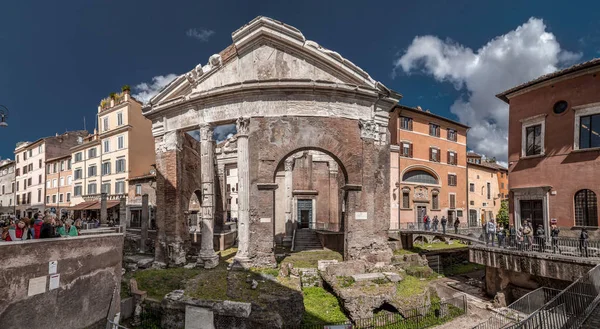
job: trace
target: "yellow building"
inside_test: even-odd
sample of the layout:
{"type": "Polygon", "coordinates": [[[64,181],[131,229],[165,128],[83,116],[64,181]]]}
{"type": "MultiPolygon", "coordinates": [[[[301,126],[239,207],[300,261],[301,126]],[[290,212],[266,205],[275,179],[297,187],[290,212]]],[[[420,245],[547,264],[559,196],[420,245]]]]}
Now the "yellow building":
{"type": "Polygon", "coordinates": [[[467,156],[468,185],[469,213],[469,226],[482,225],[492,219],[496,218],[501,205],[502,196],[500,194],[498,175],[502,172],[502,167],[494,163],[487,162],[477,154],[469,152],[467,156]]]}
{"type": "MultiPolygon", "coordinates": [[[[149,173],[155,160],[154,139],[151,133],[151,121],[146,119],[142,114],[141,108],[142,104],[130,96],[128,90],[103,101],[98,108],[98,129],[93,134],[71,149],[73,164],[73,175],[74,179],[72,205],[72,210],[82,210],[94,216],[99,215],[99,202],[101,193],[107,193],[109,208],[115,207],[121,197],[127,197],[129,188],[127,179],[149,173]]],[[[129,219],[131,210],[129,206],[132,200],[127,200],[128,207],[127,212],[129,219]]],[[[109,215],[116,216],[116,213],[109,211],[109,215]]]]}

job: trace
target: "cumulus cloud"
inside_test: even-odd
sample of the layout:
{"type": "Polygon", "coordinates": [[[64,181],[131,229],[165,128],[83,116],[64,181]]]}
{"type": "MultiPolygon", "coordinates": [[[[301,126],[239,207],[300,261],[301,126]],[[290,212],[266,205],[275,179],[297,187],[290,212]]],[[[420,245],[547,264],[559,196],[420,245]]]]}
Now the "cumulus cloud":
{"type": "Polygon", "coordinates": [[[133,97],[145,104],[160,91],[177,77],[179,75],[173,74],[168,74],[164,76],[162,75],[153,77],[152,82],[148,83],[141,83],[133,87],[134,92],[133,97]]]}
{"type": "Polygon", "coordinates": [[[186,34],[187,36],[198,40],[202,42],[207,42],[211,36],[215,34],[215,31],[207,29],[201,28],[192,28],[188,30],[187,29],[186,34]]]}
{"type": "Polygon", "coordinates": [[[570,52],[561,48],[554,35],[547,31],[543,20],[531,17],[526,23],[503,35],[496,37],[475,51],[451,40],[444,40],[432,35],[415,37],[405,53],[394,62],[394,73],[402,71],[408,74],[418,70],[430,75],[437,81],[452,83],[462,94],[453,104],[450,109],[461,122],[471,127],[468,138],[468,146],[477,152],[492,157],[496,157],[499,162],[507,163],[508,105],[497,99],[495,95],[510,88],[573,63],[581,59],[582,54],[570,52]]]}
{"type": "Polygon", "coordinates": [[[227,125],[223,125],[215,127],[213,136],[216,141],[219,142],[231,137],[237,132],[235,124],[229,124],[227,125]]]}

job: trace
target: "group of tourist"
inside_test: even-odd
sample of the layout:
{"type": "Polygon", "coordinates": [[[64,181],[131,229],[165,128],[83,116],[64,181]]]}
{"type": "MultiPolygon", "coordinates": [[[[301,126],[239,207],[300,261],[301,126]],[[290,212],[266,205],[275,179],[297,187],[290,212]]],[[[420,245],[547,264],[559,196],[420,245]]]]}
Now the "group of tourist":
{"type": "Polygon", "coordinates": [[[57,219],[57,216],[51,213],[47,213],[43,215],[40,213],[35,213],[32,218],[11,218],[1,224],[1,241],[21,241],[31,239],[41,239],[72,236],[78,236],[83,222],[79,219],[76,221],[68,217],[64,217],[61,219],[57,219]]]}
{"type": "MultiPolygon", "coordinates": [[[[446,228],[448,224],[448,219],[444,216],[439,220],[436,214],[432,220],[426,213],[423,218],[424,227],[426,231],[438,232],[438,227],[441,223],[443,235],[446,234],[446,228]]],[[[458,234],[458,229],[460,225],[460,221],[457,217],[452,224],[452,222],[450,224],[454,226],[455,234],[458,234]]]]}
{"type": "MultiPolygon", "coordinates": [[[[524,251],[530,251],[545,252],[546,242],[546,231],[541,223],[534,229],[530,219],[526,219],[517,231],[513,224],[508,225],[496,224],[493,218],[486,223],[483,223],[483,228],[486,245],[491,244],[493,248],[495,245],[495,239],[497,239],[499,247],[512,247],[524,251]]],[[[560,230],[556,224],[552,223],[550,227],[550,234],[552,253],[561,252],[559,241],[559,236],[560,230]]],[[[581,256],[588,257],[588,233],[586,229],[582,227],[579,238],[579,249],[581,256]]]]}

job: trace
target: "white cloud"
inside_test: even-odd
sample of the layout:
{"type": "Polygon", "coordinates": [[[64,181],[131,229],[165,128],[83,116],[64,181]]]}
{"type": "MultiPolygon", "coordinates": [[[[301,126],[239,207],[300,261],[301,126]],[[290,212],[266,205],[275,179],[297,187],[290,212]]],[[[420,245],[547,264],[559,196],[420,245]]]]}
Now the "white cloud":
{"type": "Polygon", "coordinates": [[[550,73],[565,65],[569,65],[581,59],[582,54],[575,53],[563,50],[553,34],[546,31],[546,27],[542,19],[530,18],[528,21],[514,30],[493,39],[476,51],[450,40],[443,41],[435,36],[417,36],[402,56],[395,61],[394,73],[401,70],[409,74],[419,69],[432,76],[439,82],[451,82],[457,90],[464,92],[462,96],[456,100],[449,110],[459,117],[459,121],[470,126],[468,143],[470,148],[481,154],[496,158],[504,164],[507,160],[508,105],[496,98],[496,94],[544,74],[550,73]]]}
{"type": "Polygon", "coordinates": [[[201,28],[200,29],[196,28],[192,28],[186,31],[186,35],[189,37],[194,38],[202,42],[207,42],[211,36],[215,34],[215,31],[207,29],[201,28]]]}
{"type": "Polygon", "coordinates": [[[173,74],[169,74],[165,76],[162,75],[153,77],[151,83],[141,83],[133,87],[134,94],[132,96],[138,100],[145,104],[160,91],[179,75],[173,74]]]}
{"type": "Polygon", "coordinates": [[[224,125],[215,127],[214,130],[214,139],[218,142],[222,141],[228,138],[233,136],[237,132],[235,124],[227,124],[229,125],[224,125]]]}

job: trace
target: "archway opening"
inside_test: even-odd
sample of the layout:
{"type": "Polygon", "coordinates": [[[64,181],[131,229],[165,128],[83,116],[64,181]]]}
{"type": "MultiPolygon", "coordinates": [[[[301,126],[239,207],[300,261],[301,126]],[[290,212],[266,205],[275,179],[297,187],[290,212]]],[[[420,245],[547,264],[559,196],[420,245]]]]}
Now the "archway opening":
{"type": "Polygon", "coordinates": [[[373,312],[374,315],[395,314],[399,314],[399,310],[395,307],[387,302],[384,302],[382,305],[377,308],[374,309],[373,312]]]}
{"type": "Polygon", "coordinates": [[[192,194],[189,201],[187,212],[187,224],[190,231],[201,231],[201,220],[200,216],[201,212],[201,194],[200,190],[195,190],[192,194]]]}

